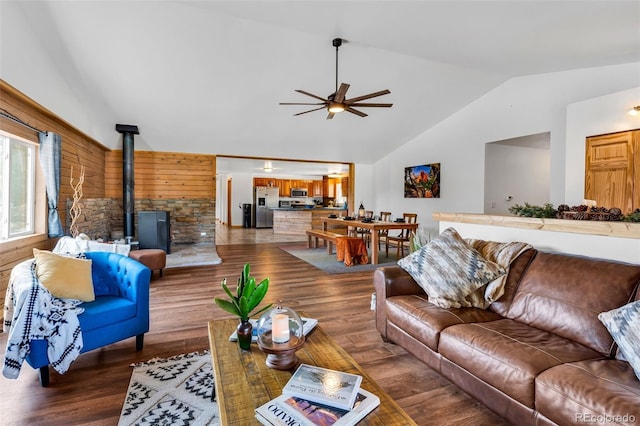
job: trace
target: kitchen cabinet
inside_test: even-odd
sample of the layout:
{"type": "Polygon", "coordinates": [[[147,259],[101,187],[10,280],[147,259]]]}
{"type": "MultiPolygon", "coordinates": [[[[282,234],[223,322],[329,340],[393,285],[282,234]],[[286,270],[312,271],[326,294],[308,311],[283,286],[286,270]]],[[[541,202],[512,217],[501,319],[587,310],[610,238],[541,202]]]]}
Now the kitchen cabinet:
{"type": "Polygon", "coordinates": [[[268,187],[272,187],[277,186],[276,183],[277,179],[270,178],[266,178],[254,177],[254,187],[263,186],[268,187]]]}
{"type": "Polygon", "coordinates": [[[309,194],[310,194],[314,197],[322,197],[323,195],[323,181],[321,180],[312,180],[314,181],[310,181],[309,188],[309,194]]]}
{"type": "Polygon", "coordinates": [[[342,193],[342,196],[347,197],[348,197],[349,193],[349,178],[347,177],[341,179],[341,183],[342,187],[341,189],[342,193]]]}
{"type": "Polygon", "coordinates": [[[282,197],[290,197],[291,181],[287,179],[279,179],[278,182],[279,191],[279,195],[282,197]]]}

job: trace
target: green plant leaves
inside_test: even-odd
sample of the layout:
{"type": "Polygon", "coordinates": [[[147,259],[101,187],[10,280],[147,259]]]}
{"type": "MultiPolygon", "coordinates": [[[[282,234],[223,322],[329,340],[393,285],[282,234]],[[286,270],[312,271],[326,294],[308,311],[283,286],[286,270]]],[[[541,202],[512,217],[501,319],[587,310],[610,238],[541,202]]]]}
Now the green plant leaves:
{"type": "MultiPolygon", "coordinates": [[[[214,302],[222,309],[239,317],[243,320],[247,320],[252,316],[252,312],[262,301],[266,295],[269,285],[269,278],[263,279],[260,283],[256,285],[256,279],[250,276],[250,266],[247,262],[244,266],[236,288],[236,295],[229,289],[226,278],[222,280],[221,285],[229,300],[225,300],[220,298],[214,298],[214,302]]],[[[270,308],[273,304],[269,304],[253,314],[256,315],[270,308]]]]}

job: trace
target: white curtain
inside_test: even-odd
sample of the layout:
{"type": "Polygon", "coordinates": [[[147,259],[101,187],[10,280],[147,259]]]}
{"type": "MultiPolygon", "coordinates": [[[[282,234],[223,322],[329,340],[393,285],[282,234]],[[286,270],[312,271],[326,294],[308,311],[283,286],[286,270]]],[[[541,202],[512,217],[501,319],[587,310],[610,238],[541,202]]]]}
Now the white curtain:
{"type": "Polygon", "coordinates": [[[43,171],[45,179],[48,205],[48,234],[49,238],[61,236],[64,234],[60,219],[58,212],[58,197],[60,185],[61,163],[61,139],[60,135],[50,132],[39,132],[40,152],[40,161],[43,171]]]}

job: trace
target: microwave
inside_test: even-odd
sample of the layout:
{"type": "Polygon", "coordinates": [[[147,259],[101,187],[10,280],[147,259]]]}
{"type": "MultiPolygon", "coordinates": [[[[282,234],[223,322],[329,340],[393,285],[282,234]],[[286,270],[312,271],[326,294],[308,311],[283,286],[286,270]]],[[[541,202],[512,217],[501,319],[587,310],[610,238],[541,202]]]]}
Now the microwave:
{"type": "Polygon", "coordinates": [[[308,190],[303,188],[292,188],[290,191],[290,196],[293,197],[307,197],[308,195],[308,190]]]}

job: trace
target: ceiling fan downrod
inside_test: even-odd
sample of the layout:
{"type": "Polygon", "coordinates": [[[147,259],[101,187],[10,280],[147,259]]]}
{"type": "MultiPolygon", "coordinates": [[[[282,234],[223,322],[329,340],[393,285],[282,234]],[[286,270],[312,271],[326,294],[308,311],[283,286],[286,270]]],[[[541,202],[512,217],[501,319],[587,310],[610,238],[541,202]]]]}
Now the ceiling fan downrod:
{"type": "Polygon", "coordinates": [[[339,48],[342,44],[343,39],[339,38],[335,38],[334,40],[333,38],[332,44],[336,49],[336,64],[335,69],[336,67],[335,76],[335,86],[334,97],[338,90],[338,52],[339,48]]]}

